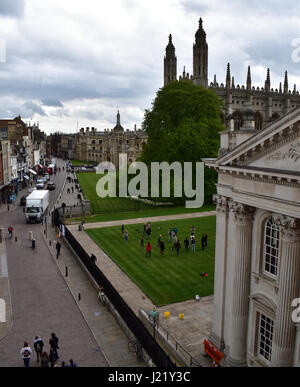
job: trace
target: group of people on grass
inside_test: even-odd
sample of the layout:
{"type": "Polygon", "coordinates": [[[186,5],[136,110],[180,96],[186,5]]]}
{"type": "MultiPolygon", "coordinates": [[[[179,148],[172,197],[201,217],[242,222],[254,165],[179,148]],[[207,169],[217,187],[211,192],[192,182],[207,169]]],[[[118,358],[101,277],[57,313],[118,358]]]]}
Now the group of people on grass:
{"type": "MultiPolygon", "coordinates": [[[[151,257],[152,248],[151,241],[151,223],[149,222],[144,224],[144,226],[140,244],[143,249],[145,248],[145,243],[147,239],[146,248],[146,257],[151,257]]],[[[179,257],[180,252],[181,244],[178,238],[178,229],[176,226],[168,231],[168,242],[173,244],[171,248],[172,252],[174,249],[179,257]]],[[[189,253],[189,248],[192,253],[195,253],[196,246],[195,227],[193,226],[191,230],[190,238],[188,235],[184,241],[185,253],[189,253]]],[[[160,255],[164,255],[166,247],[162,234],[160,234],[157,243],[157,247],[160,248],[160,255]]],[[[203,234],[201,239],[202,251],[207,247],[207,242],[208,238],[207,234],[203,234]]],[[[128,235],[128,231],[125,230],[125,225],[123,224],[121,228],[122,234],[126,243],[127,243],[129,239],[128,235]]]]}
{"type": "MultiPolygon", "coordinates": [[[[40,362],[40,366],[43,368],[52,367],[59,367],[57,363],[59,358],[58,351],[59,347],[58,344],[59,340],[55,333],[51,333],[51,336],[49,341],[50,349],[49,353],[44,350],[44,343],[42,339],[38,336],[36,336],[33,345],[37,358],[37,362],[40,362]]],[[[23,360],[24,364],[26,368],[30,367],[30,362],[33,352],[31,348],[28,343],[29,342],[25,342],[21,350],[20,354],[23,360]]],[[[68,365],[62,360],[61,367],[78,367],[76,363],[71,358],[68,365]]]]}

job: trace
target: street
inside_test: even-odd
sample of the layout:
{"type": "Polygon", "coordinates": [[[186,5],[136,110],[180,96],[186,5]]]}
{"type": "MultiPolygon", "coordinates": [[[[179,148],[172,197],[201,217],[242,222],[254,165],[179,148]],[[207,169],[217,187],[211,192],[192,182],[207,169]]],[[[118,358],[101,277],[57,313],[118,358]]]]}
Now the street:
{"type": "MultiPolygon", "coordinates": [[[[108,365],[101,351],[74,300],[52,257],[43,235],[44,227],[40,224],[26,224],[23,208],[19,206],[19,195],[16,208],[0,213],[0,227],[4,228],[6,243],[6,248],[13,312],[13,325],[11,330],[8,334],[0,343],[0,367],[9,366],[7,367],[24,366],[20,354],[20,350],[26,340],[33,350],[33,342],[36,334],[44,340],[45,350],[49,353],[49,340],[51,333],[55,332],[59,339],[59,364],[64,360],[67,364],[72,357],[79,366],[104,367],[108,365]],[[32,231],[36,242],[36,247],[33,251],[29,237],[29,231],[32,231]],[[9,239],[7,230],[10,225],[14,228],[13,233],[13,238],[9,239]]],[[[54,206],[66,177],[66,171],[62,171],[55,176],[53,174],[50,179],[56,183],[56,190],[50,192],[50,209],[54,206]]],[[[39,366],[33,354],[30,366],[39,366]]],[[[48,227],[51,219],[47,217],[48,227]]],[[[61,161],[58,166],[62,167],[61,161]]]]}

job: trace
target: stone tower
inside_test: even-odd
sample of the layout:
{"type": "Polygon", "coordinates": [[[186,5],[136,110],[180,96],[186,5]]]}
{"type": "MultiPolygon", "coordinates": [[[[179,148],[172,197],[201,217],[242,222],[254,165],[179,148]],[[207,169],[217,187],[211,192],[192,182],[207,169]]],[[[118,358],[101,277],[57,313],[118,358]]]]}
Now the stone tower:
{"type": "Polygon", "coordinates": [[[204,88],[208,88],[208,45],[206,39],[206,34],[203,28],[203,22],[201,17],[199,23],[199,28],[195,36],[195,42],[193,46],[193,80],[195,84],[203,86],[204,88]]]}
{"type": "Polygon", "coordinates": [[[165,86],[171,82],[173,82],[177,80],[177,58],[175,54],[175,48],[172,42],[172,36],[170,33],[169,38],[169,42],[166,48],[166,54],[164,60],[164,84],[165,86]]]}

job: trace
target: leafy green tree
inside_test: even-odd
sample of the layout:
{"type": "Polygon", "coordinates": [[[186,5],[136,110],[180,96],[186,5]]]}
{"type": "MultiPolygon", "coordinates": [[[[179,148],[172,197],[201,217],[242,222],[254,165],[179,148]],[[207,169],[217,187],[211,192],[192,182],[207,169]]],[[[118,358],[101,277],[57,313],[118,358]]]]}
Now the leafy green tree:
{"type": "MultiPolygon", "coordinates": [[[[148,140],[142,151],[141,160],[149,165],[154,161],[160,162],[167,161],[169,164],[175,161],[184,162],[199,162],[203,158],[212,158],[217,157],[220,144],[220,137],[219,132],[225,129],[221,121],[221,112],[222,102],[214,91],[207,90],[190,82],[185,81],[183,82],[174,82],[159,90],[150,110],[146,110],[143,124],[143,128],[146,132],[148,136],[148,140]]],[[[211,202],[212,196],[215,192],[215,186],[217,179],[216,173],[205,167],[205,203],[211,202]]]]}

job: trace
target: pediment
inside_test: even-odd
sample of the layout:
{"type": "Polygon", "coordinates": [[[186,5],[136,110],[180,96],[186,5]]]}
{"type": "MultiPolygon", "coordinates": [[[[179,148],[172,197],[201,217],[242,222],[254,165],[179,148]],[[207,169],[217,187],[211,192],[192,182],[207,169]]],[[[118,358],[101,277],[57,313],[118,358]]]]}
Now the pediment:
{"type": "Polygon", "coordinates": [[[250,137],[231,151],[215,161],[216,167],[247,167],[255,169],[263,169],[293,172],[300,173],[300,108],[297,108],[269,126],[250,137]]]}
{"type": "Polygon", "coordinates": [[[295,139],[295,140],[283,145],[272,151],[267,152],[262,152],[261,156],[257,155],[254,160],[250,158],[248,163],[245,164],[250,167],[261,168],[274,169],[283,171],[300,172],[300,137],[295,139]]]}

